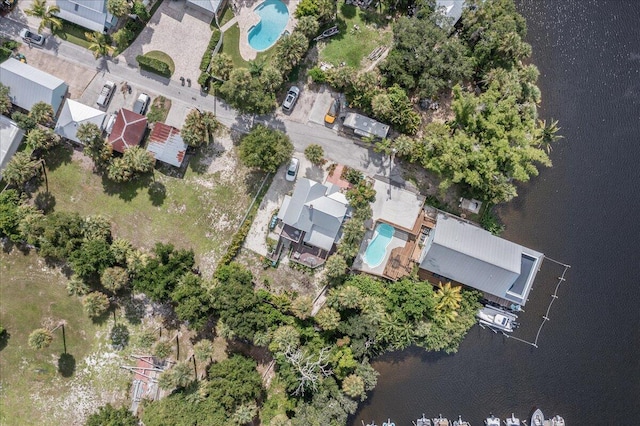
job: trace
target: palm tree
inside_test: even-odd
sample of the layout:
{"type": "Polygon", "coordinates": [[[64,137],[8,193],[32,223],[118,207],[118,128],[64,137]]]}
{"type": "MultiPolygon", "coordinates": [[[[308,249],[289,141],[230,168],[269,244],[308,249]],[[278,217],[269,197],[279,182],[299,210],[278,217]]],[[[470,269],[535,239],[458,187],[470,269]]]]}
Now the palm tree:
{"type": "Polygon", "coordinates": [[[191,366],[186,362],[180,362],[175,365],[171,371],[173,378],[173,382],[176,387],[183,388],[187,387],[191,383],[193,379],[191,366]]]}
{"type": "Polygon", "coordinates": [[[265,66],[265,62],[261,60],[255,60],[249,61],[249,65],[248,69],[249,69],[251,75],[255,77],[259,76],[262,72],[265,66]]]}
{"type": "Polygon", "coordinates": [[[0,83],[0,114],[6,114],[10,111],[12,104],[11,99],[9,96],[9,87],[5,86],[4,85],[0,83]]]}
{"type": "Polygon", "coordinates": [[[240,425],[245,425],[249,424],[253,425],[253,420],[256,416],[258,411],[257,406],[254,401],[249,403],[240,405],[236,409],[232,417],[235,424],[240,425]]]}
{"type": "Polygon", "coordinates": [[[54,30],[58,30],[62,28],[62,20],[54,15],[60,13],[60,9],[57,5],[47,6],[47,0],[34,0],[31,8],[24,11],[28,16],[32,16],[40,19],[41,21],[37,31],[41,32],[46,27],[53,31],[54,30]]]}
{"type": "Polygon", "coordinates": [[[186,144],[192,146],[197,146],[210,143],[212,139],[213,135],[219,124],[212,112],[194,109],[186,116],[185,123],[181,131],[181,135],[186,144]]]}
{"type": "Polygon", "coordinates": [[[28,340],[28,345],[33,349],[39,350],[46,348],[52,343],[53,337],[51,331],[45,328],[39,328],[30,333],[28,340]]]}
{"type": "Polygon", "coordinates": [[[311,297],[307,296],[298,296],[291,304],[291,310],[294,315],[299,319],[304,320],[308,318],[311,314],[313,307],[313,301],[311,297]]]}
{"type": "Polygon", "coordinates": [[[148,173],[152,171],[154,167],[155,163],[155,159],[151,153],[144,149],[138,146],[128,148],[125,152],[123,158],[125,162],[130,169],[140,173],[148,173]]]}
{"type": "Polygon", "coordinates": [[[94,56],[96,59],[109,56],[113,51],[106,34],[99,32],[85,32],[85,37],[90,43],[88,49],[93,52],[94,56]]]}
{"type": "Polygon", "coordinates": [[[53,120],[54,114],[53,107],[45,102],[36,102],[31,108],[29,115],[39,124],[46,126],[50,124],[53,120]]]}
{"type": "Polygon", "coordinates": [[[214,354],[214,347],[212,342],[208,339],[204,339],[197,342],[193,347],[195,359],[199,362],[212,362],[213,352],[214,354]]]}
{"type": "Polygon", "coordinates": [[[457,316],[457,309],[459,308],[462,297],[461,290],[462,286],[457,286],[453,287],[449,281],[443,285],[439,283],[439,289],[436,291],[435,296],[436,301],[435,310],[444,317],[445,321],[453,321],[457,316]]]}
{"type": "Polygon", "coordinates": [[[95,318],[100,316],[106,312],[110,305],[109,298],[105,294],[95,291],[97,292],[92,292],[85,296],[83,300],[83,305],[85,310],[89,317],[95,318]]]}
{"type": "Polygon", "coordinates": [[[295,32],[290,35],[286,35],[282,37],[276,46],[276,54],[281,66],[286,69],[290,69],[297,65],[308,49],[308,40],[302,33],[295,32]]]}
{"type": "Polygon", "coordinates": [[[8,184],[21,188],[24,184],[36,175],[38,162],[32,160],[29,154],[25,152],[19,152],[14,154],[13,158],[8,163],[3,173],[3,177],[8,184]]]}
{"type": "Polygon", "coordinates": [[[557,120],[552,120],[548,125],[545,120],[538,120],[539,128],[539,135],[538,139],[539,143],[538,146],[543,149],[548,153],[552,152],[552,144],[563,138],[563,136],[556,133],[560,130],[557,120]]]}

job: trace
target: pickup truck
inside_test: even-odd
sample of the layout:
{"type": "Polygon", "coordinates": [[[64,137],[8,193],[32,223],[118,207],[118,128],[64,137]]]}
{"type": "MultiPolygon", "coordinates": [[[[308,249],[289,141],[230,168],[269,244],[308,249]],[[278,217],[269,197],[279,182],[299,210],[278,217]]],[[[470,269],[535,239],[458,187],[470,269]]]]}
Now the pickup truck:
{"type": "Polygon", "coordinates": [[[103,107],[107,106],[114,91],[115,91],[116,86],[115,82],[107,81],[103,86],[96,102],[98,106],[103,107]]]}

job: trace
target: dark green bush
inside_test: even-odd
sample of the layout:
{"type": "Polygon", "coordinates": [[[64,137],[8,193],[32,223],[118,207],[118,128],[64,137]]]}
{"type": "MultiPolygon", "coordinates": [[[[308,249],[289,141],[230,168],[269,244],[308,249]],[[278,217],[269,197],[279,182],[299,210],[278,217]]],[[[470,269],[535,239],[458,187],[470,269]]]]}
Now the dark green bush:
{"type": "Polygon", "coordinates": [[[202,72],[199,77],[198,80],[198,84],[202,87],[207,87],[209,81],[210,75],[206,72],[202,72]]]}
{"type": "Polygon", "coordinates": [[[171,77],[171,71],[169,65],[164,62],[154,58],[150,58],[143,55],[139,55],[135,58],[139,64],[140,68],[166,77],[171,77]]]}
{"type": "Polygon", "coordinates": [[[308,72],[309,77],[311,78],[313,82],[320,84],[324,83],[327,81],[327,77],[325,72],[323,70],[318,67],[313,67],[315,68],[311,68],[308,72]]]}
{"type": "Polygon", "coordinates": [[[0,47],[0,62],[1,62],[10,57],[12,53],[12,50],[3,46],[4,47],[0,47]]]}
{"type": "Polygon", "coordinates": [[[213,55],[213,51],[217,44],[220,39],[221,35],[220,31],[217,29],[213,29],[211,37],[206,50],[202,58],[199,69],[202,71],[207,71],[213,55]]]}

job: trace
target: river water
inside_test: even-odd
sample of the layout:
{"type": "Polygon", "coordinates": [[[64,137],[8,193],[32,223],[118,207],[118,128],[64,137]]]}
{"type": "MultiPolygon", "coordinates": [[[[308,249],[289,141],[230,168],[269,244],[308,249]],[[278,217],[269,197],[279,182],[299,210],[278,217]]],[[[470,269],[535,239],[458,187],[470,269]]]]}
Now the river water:
{"type": "MultiPolygon", "coordinates": [[[[451,419],[461,415],[475,426],[491,413],[504,418],[513,412],[521,418],[529,417],[534,407],[540,407],[548,417],[560,413],[569,425],[612,424],[640,424],[640,0],[517,0],[517,6],[528,22],[528,41],[533,45],[533,60],[542,72],[539,83],[543,96],[540,117],[559,119],[563,138],[550,154],[555,166],[519,189],[519,197],[499,211],[507,228],[503,236],[571,265],[541,334],[538,349],[474,326],[455,355],[428,354],[416,348],[383,356],[373,364],[381,374],[375,391],[350,422],[355,425],[374,420],[380,424],[389,417],[398,425],[408,425],[424,412],[432,418],[441,413],[451,419]]],[[[545,260],[521,320],[523,326],[513,334],[529,339],[534,337],[562,268],[545,260]]]]}

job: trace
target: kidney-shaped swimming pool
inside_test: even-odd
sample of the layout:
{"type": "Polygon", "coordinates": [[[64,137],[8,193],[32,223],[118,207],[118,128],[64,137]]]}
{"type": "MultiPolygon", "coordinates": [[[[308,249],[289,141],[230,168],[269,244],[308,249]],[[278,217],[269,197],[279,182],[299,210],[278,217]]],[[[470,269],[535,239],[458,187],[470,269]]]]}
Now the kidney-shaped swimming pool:
{"type": "Polygon", "coordinates": [[[271,47],[279,38],[282,34],[289,20],[289,12],[287,7],[281,0],[266,0],[254,9],[254,12],[258,14],[261,18],[260,22],[249,30],[248,35],[248,41],[250,46],[257,51],[263,51],[271,47]]]}
{"type": "Polygon", "coordinates": [[[364,261],[372,268],[379,266],[382,262],[386,254],[386,250],[394,235],[394,227],[384,223],[379,223],[376,227],[373,240],[369,244],[364,255],[364,261]]]}

